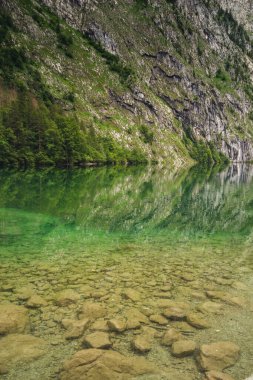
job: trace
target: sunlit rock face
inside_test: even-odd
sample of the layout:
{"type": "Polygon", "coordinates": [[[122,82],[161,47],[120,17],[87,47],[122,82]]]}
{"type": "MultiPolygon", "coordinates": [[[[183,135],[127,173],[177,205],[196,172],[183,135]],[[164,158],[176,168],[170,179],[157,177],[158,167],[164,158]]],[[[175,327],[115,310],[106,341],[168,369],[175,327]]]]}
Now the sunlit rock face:
{"type": "MultiPolygon", "coordinates": [[[[252,95],[249,89],[253,76],[253,55],[251,47],[253,6],[251,1],[235,0],[231,1],[177,0],[173,1],[161,0],[112,0],[108,1],[82,0],[44,0],[37,3],[37,9],[42,3],[73,28],[71,32],[77,45],[77,50],[82,52],[78,58],[66,61],[57,47],[57,36],[54,30],[40,28],[31,15],[23,16],[19,0],[15,3],[4,0],[0,0],[0,4],[9,10],[19,27],[27,37],[36,41],[36,46],[43,46],[50,36],[52,42],[50,56],[42,58],[40,51],[32,55],[37,57],[41,65],[41,72],[45,74],[52,89],[62,99],[66,93],[75,90],[76,98],[80,100],[76,110],[78,115],[88,112],[91,118],[97,118],[98,123],[94,122],[96,131],[102,132],[101,123],[109,123],[111,127],[110,136],[124,148],[133,147],[136,142],[136,135],[131,132],[132,127],[144,125],[153,130],[154,136],[152,144],[144,141],[140,133],[138,143],[148,159],[162,162],[167,161],[176,168],[190,163],[192,155],[186,138],[196,143],[200,142],[213,147],[234,162],[244,162],[253,160],[253,122],[252,95]],[[120,72],[128,67],[132,69],[129,81],[122,86],[120,72]],[[115,69],[112,64],[113,58],[119,59],[120,65],[115,69]],[[67,82],[63,85],[57,75],[66,75],[67,82]],[[60,57],[57,62],[52,56],[60,57]]],[[[64,108],[72,105],[64,104],[64,108]]]]}
{"type": "MultiPolygon", "coordinates": [[[[154,31],[146,36],[148,45],[140,45],[134,35],[132,28],[138,31],[138,27],[124,10],[120,1],[99,2],[86,0],[66,1],[43,0],[49,7],[53,9],[71,25],[89,35],[91,39],[99,43],[110,53],[120,55],[124,60],[129,60],[126,49],[133,54],[137,51],[139,56],[134,64],[143,64],[151,67],[148,75],[145,71],[139,91],[142,95],[141,100],[136,94],[136,90],[132,89],[127,101],[120,97],[113,95],[113,99],[124,107],[128,107],[136,113],[141,102],[148,111],[145,115],[148,121],[150,111],[160,126],[170,127],[163,108],[153,97],[152,101],[143,87],[147,85],[154,95],[162,100],[171,111],[182,123],[185,128],[190,127],[194,136],[198,139],[204,139],[217,145],[222,152],[234,162],[250,161],[253,157],[253,150],[249,136],[239,137],[231,127],[227,115],[227,107],[235,108],[240,120],[244,120],[252,107],[243,95],[240,99],[231,94],[222,99],[216,90],[208,88],[206,84],[193,78],[187,66],[179,62],[175,54],[170,54],[170,49],[163,51],[157,51],[154,42],[154,31]],[[117,24],[120,18],[128,21],[130,26],[123,40],[117,24]],[[187,93],[187,97],[181,97],[177,102],[168,92],[168,86],[175,92],[187,93]],[[117,20],[113,24],[110,20],[111,16],[117,20]]],[[[224,27],[217,22],[217,13],[220,8],[231,11],[237,21],[250,31],[252,27],[250,21],[250,17],[253,13],[252,5],[250,1],[243,2],[239,0],[230,1],[224,0],[219,4],[215,2],[209,6],[201,0],[195,1],[177,0],[174,4],[197,29],[203,40],[207,42],[212,50],[225,59],[230,53],[231,48],[237,50],[224,30],[224,27]]],[[[175,43],[178,39],[178,30],[172,28],[170,21],[171,16],[167,13],[164,0],[152,1],[147,2],[154,10],[154,22],[157,34],[159,29],[168,41],[175,43]]],[[[216,71],[215,62],[205,69],[210,76],[216,71]]],[[[193,51],[196,47],[193,40],[189,45],[189,49],[193,51]]],[[[129,9],[134,5],[135,1],[128,1],[129,9]]]]}
{"type": "Polygon", "coordinates": [[[220,3],[223,8],[229,10],[238,21],[243,25],[251,32],[253,32],[252,18],[253,10],[253,4],[251,0],[221,0],[220,3]]]}

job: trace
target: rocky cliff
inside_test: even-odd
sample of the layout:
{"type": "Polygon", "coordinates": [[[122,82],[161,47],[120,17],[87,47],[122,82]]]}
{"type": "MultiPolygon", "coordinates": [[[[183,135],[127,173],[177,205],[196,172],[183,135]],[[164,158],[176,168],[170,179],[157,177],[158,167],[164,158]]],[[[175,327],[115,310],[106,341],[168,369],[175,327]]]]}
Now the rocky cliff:
{"type": "MultiPolygon", "coordinates": [[[[115,161],[110,155],[113,149],[116,162],[126,156],[138,161],[144,159],[168,162],[176,167],[194,160],[210,163],[224,160],[224,156],[233,161],[251,161],[253,157],[253,90],[252,77],[253,57],[251,20],[253,16],[251,1],[181,0],[111,0],[107,1],[77,0],[16,0],[12,2],[0,0],[2,7],[11,18],[15,27],[11,31],[11,40],[15,47],[21,47],[27,59],[32,59],[43,85],[51,96],[50,102],[58,105],[66,117],[74,116],[83,131],[92,129],[94,139],[99,139],[98,148],[84,157],[86,161],[115,161]],[[106,154],[98,159],[98,152],[102,149],[106,154]],[[119,155],[119,149],[124,149],[119,155]]],[[[14,72],[14,83],[23,84],[37,98],[41,97],[37,86],[29,81],[30,69],[14,72]]],[[[50,154],[45,150],[45,156],[50,154]]]]}

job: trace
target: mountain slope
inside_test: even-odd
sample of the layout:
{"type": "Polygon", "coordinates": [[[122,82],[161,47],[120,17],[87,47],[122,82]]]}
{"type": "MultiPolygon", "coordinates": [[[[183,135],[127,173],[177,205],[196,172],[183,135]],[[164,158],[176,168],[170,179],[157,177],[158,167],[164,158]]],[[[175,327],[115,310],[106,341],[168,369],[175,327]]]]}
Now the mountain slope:
{"type": "Polygon", "coordinates": [[[16,0],[12,2],[1,0],[1,44],[0,73],[1,77],[0,164],[30,165],[55,164],[59,165],[89,162],[127,162],[159,161],[178,166],[190,163],[193,159],[207,164],[223,161],[226,157],[234,161],[250,161],[253,157],[253,105],[252,64],[253,54],[251,37],[250,18],[253,14],[250,3],[246,6],[239,0],[233,2],[210,0],[131,0],[125,1],[53,0],[16,0]]]}

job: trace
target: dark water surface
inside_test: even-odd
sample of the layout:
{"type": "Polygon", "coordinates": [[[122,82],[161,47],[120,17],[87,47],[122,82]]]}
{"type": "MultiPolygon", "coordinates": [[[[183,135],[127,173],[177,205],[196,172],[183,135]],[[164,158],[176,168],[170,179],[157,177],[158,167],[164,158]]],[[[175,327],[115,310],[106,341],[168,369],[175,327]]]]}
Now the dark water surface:
{"type": "MultiPolygon", "coordinates": [[[[204,330],[195,330],[190,333],[198,344],[227,340],[239,343],[242,352],[240,362],[226,371],[237,380],[243,380],[253,372],[253,337],[246,331],[253,330],[252,281],[253,259],[253,166],[234,165],[221,172],[206,172],[198,168],[173,173],[168,169],[134,167],[120,168],[77,169],[72,171],[53,170],[32,172],[0,171],[0,283],[6,285],[0,293],[0,301],[27,305],[18,296],[19,287],[31,287],[34,293],[44,298],[49,303],[45,307],[29,309],[31,326],[30,333],[47,341],[50,345],[50,353],[29,364],[16,366],[15,360],[10,364],[8,374],[4,375],[4,379],[34,379],[35,374],[41,379],[58,379],[62,363],[81,347],[81,340],[66,341],[60,319],[66,316],[76,318],[78,309],[85,298],[105,303],[110,311],[107,317],[123,316],[128,307],[133,305],[121,297],[124,287],[138,290],[141,299],[134,304],[135,308],[150,307],[156,315],[162,313],[159,302],[162,298],[189,302],[195,308],[207,299],[204,291],[211,289],[228,292],[243,299],[244,307],[223,304],[224,310],[219,316],[207,315],[211,328],[204,330]],[[81,298],[78,303],[66,308],[56,308],[54,301],[55,294],[67,288],[80,292],[81,298]],[[87,297],[82,295],[81,288],[86,285],[105,293],[97,298],[92,293],[87,297]],[[171,284],[171,290],[167,297],[161,295],[161,290],[167,283],[171,284]],[[116,294],[116,305],[110,298],[116,294]],[[53,317],[59,313],[59,320],[53,317]],[[48,319],[42,317],[47,312],[48,319]]],[[[153,344],[153,349],[145,356],[169,374],[159,378],[176,379],[177,373],[182,373],[182,379],[204,379],[203,375],[196,365],[194,358],[174,359],[167,348],[161,346],[159,333],[153,344]]],[[[111,336],[115,350],[128,355],[136,355],[131,348],[131,340],[135,337],[129,333],[120,338],[111,336]]],[[[161,333],[156,323],[151,323],[152,327],[161,333]]]]}

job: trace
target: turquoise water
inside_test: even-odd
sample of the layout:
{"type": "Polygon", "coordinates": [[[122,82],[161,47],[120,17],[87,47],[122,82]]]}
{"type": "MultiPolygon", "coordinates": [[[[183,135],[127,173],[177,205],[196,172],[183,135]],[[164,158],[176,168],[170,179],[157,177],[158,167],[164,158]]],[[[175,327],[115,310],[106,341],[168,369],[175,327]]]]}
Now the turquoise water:
{"type": "MultiPolygon", "coordinates": [[[[199,312],[198,306],[208,300],[206,290],[225,291],[228,297],[237,297],[243,307],[222,301],[222,314],[205,316],[212,327],[204,330],[185,331],[185,322],[169,322],[169,327],[175,327],[195,340],[197,345],[223,340],[237,342],[241,349],[240,361],[226,371],[236,380],[243,380],[253,373],[253,336],[247,332],[253,331],[253,276],[253,166],[233,165],[220,172],[216,170],[204,171],[198,167],[177,172],[156,167],[99,168],[91,169],[27,171],[0,171],[0,304],[10,302],[25,306],[29,313],[30,324],[27,333],[45,340],[49,347],[43,357],[29,363],[15,360],[15,355],[6,347],[0,354],[0,366],[8,367],[8,373],[3,375],[3,380],[61,379],[60,372],[65,360],[82,348],[81,337],[73,341],[65,339],[65,331],[61,323],[64,318],[76,319],[83,303],[87,300],[100,303],[107,308],[108,315],[97,321],[105,323],[109,318],[124,318],[132,305],[139,311],[149,307],[154,314],[162,314],[161,305],[167,300],[189,303],[191,310],[199,312]],[[61,307],[54,302],[57,292],[70,288],[79,294],[79,300],[66,307],[61,307]],[[19,296],[20,290],[41,296],[48,304],[33,308],[29,307],[29,299],[19,296]],[[122,296],[124,288],[131,288],[140,292],[140,299],[133,304],[122,296]]],[[[204,376],[193,357],[178,360],[172,357],[168,348],[161,345],[162,328],[150,320],[147,325],[156,331],[151,351],[143,356],[168,374],[151,379],[186,380],[203,380],[204,376]]],[[[113,349],[127,356],[135,356],[131,341],[143,330],[138,330],[120,334],[110,333],[113,349]]],[[[87,334],[97,329],[91,325],[87,334]]]]}
{"type": "Polygon", "coordinates": [[[14,172],[2,171],[0,175],[0,240],[1,258],[32,254],[44,258],[48,256],[53,257],[58,254],[69,255],[87,252],[94,248],[107,251],[123,244],[144,244],[160,245],[165,248],[186,245],[211,245],[225,247],[250,244],[252,238],[253,224],[253,168],[234,166],[219,173],[206,173],[197,168],[185,172],[175,173],[154,168],[106,168],[69,171],[14,172]]]}

